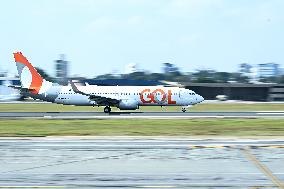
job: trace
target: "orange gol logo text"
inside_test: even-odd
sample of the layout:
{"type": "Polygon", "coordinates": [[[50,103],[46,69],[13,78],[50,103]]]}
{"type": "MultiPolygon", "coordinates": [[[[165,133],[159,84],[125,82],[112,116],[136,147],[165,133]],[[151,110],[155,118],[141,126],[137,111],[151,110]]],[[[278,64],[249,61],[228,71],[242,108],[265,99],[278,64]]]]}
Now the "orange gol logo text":
{"type": "Polygon", "coordinates": [[[161,104],[165,102],[167,98],[168,102],[168,104],[176,104],[176,101],[172,100],[172,93],[169,89],[167,95],[164,90],[160,89],[155,89],[152,93],[150,89],[144,89],[140,94],[140,99],[142,102],[143,103],[156,103],[161,104]],[[158,99],[158,95],[156,94],[161,94],[161,99],[158,99]],[[149,95],[145,95],[145,93],[147,94],[149,95]]]}

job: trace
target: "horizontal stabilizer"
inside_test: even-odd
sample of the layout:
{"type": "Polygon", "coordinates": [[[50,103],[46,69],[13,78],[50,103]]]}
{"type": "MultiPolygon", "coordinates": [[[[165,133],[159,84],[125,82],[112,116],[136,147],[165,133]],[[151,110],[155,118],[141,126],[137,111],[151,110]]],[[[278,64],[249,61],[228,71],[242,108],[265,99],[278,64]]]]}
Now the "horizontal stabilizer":
{"type": "Polygon", "coordinates": [[[33,92],[35,90],[37,89],[29,88],[23,88],[22,86],[16,85],[9,85],[8,87],[19,90],[22,92],[33,92]]]}

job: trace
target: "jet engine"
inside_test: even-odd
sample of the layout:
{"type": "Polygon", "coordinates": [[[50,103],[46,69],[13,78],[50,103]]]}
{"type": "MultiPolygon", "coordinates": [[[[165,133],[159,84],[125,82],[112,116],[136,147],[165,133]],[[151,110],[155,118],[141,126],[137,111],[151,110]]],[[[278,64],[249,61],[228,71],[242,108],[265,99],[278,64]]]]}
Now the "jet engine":
{"type": "Polygon", "coordinates": [[[124,99],[126,100],[121,100],[118,105],[118,108],[121,110],[135,110],[139,108],[138,103],[136,100],[132,100],[124,99]]]}

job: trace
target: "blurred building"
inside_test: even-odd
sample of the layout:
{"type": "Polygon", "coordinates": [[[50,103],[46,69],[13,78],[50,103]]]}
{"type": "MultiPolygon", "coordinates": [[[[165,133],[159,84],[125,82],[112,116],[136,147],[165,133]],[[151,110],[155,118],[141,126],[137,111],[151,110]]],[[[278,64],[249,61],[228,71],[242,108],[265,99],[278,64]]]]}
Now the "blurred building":
{"type": "Polygon", "coordinates": [[[1,71],[0,69],[0,76],[1,78],[6,77],[7,77],[7,72],[5,71],[1,71]]]}
{"type": "Polygon", "coordinates": [[[21,97],[20,91],[17,90],[9,87],[7,86],[11,85],[20,85],[20,81],[19,78],[13,77],[8,77],[8,73],[3,71],[0,71],[0,101],[12,101],[21,99],[22,95],[21,97]]]}
{"type": "Polygon", "coordinates": [[[221,95],[226,95],[228,98],[228,100],[232,100],[255,101],[284,101],[284,84],[249,84],[227,83],[195,83],[183,82],[181,83],[185,88],[193,90],[197,93],[201,95],[207,100],[212,100],[216,99],[216,96],[221,95]]]}
{"type": "Polygon", "coordinates": [[[61,54],[58,60],[55,60],[55,65],[56,75],[55,73],[56,80],[59,84],[63,84],[64,85],[68,84],[68,72],[69,74],[68,70],[69,72],[68,66],[69,62],[65,60],[65,55],[63,54],[61,54]]]}
{"type": "Polygon", "coordinates": [[[6,71],[0,71],[0,85],[6,86],[11,85],[21,85],[20,80],[18,77],[14,77],[8,76],[8,72],[6,71]]]}
{"type": "Polygon", "coordinates": [[[243,75],[247,75],[251,73],[251,70],[253,66],[247,63],[243,63],[239,65],[239,72],[243,75]]]}
{"type": "Polygon", "coordinates": [[[243,76],[248,77],[249,81],[249,83],[257,83],[258,81],[258,71],[256,67],[250,64],[246,63],[241,63],[243,64],[239,64],[239,73],[243,76]]]}
{"type": "Polygon", "coordinates": [[[279,64],[275,63],[264,63],[262,64],[258,64],[258,74],[259,78],[270,77],[279,76],[281,74],[281,70],[280,69],[279,64]]]}

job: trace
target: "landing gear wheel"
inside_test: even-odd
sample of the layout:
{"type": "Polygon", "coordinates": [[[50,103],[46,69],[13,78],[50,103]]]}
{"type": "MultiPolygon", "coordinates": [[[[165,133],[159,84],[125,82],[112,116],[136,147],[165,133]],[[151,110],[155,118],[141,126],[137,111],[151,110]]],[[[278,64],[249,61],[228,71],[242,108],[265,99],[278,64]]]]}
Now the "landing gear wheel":
{"type": "Polygon", "coordinates": [[[104,113],[110,113],[111,112],[111,108],[107,106],[104,108],[104,113]]]}
{"type": "Polygon", "coordinates": [[[182,108],[182,112],[186,112],[186,109],[184,108],[182,108]]]}

